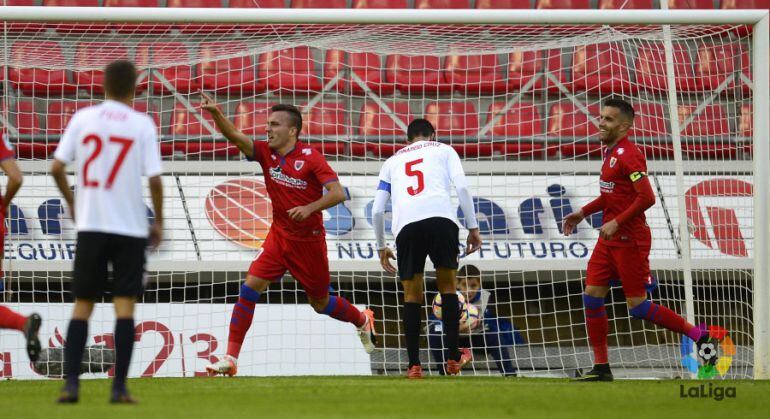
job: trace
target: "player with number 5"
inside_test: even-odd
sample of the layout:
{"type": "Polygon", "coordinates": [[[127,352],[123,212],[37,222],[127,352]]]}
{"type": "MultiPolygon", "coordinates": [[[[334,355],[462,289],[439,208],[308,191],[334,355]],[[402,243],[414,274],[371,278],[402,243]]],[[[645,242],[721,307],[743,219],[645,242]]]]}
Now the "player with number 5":
{"type": "Polygon", "coordinates": [[[407,146],[388,159],[381,168],[373,209],[373,219],[381,265],[388,272],[397,273],[389,260],[395,258],[392,250],[386,246],[384,216],[387,199],[392,199],[392,232],[396,239],[398,274],[404,289],[404,323],[409,361],[408,378],[422,378],[422,370],[419,358],[420,316],[424,299],[423,280],[425,260],[429,256],[436,269],[437,285],[444,307],[458,307],[458,310],[445,310],[443,315],[444,339],[448,352],[446,371],[448,375],[458,375],[461,367],[458,346],[460,317],[456,276],[459,260],[459,224],[451,198],[450,186],[454,185],[469,233],[465,253],[470,254],[479,249],[481,242],[476,213],[459,156],[451,146],[435,141],[435,128],[426,119],[416,119],[409,124],[407,132],[407,146]]]}

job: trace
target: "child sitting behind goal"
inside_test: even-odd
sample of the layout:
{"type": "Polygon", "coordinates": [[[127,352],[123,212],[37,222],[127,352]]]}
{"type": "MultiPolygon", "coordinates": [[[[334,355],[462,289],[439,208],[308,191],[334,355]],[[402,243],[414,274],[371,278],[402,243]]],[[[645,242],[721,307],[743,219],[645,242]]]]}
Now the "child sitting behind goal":
{"type": "MultiPolygon", "coordinates": [[[[461,363],[470,361],[472,357],[471,351],[485,354],[494,360],[498,370],[502,375],[515,376],[516,370],[513,364],[509,349],[513,344],[524,344],[524,340],[520,333],[513,326],[510,320],[497,318],[492,306],[492,293],[481,288],[481,273],[478,267],[471,265],[464,265],[457,271],[458,289],[463,295],[467,303],[475,305],[479,313],[479,321],[469,327],[467,323],[461,322],[460,329],[460,344],[462,355],[461,363]]],[[[428,342],[432,359],[439,365],[444,366],[444,354],[442,340],[442,322],[431,313],[428,320],[428,342]]],[[[442,367],[440,373],[445,374],[442,367]]]]}

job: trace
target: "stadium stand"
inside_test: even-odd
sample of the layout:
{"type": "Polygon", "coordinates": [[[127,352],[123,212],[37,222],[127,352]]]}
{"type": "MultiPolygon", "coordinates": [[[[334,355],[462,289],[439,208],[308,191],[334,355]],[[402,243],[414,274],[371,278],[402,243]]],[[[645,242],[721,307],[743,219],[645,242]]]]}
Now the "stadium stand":
{"type": "Polygon", "coordinates": [[[598,9],[654,9],[653,0],[599,0],[597,6],[598,9]]]}
{"type": "Polygon", "coordinates": [[[224,55],[232,55],[234,51],[246,54],[246,44],[235,42],[226,43],[222,42],[213,42],[200,44],[199,54],[206,61],[196,66],[197,73],[202,79],[202,87],[208,90],[224,91],[230,93],[251,93],[265,90],[265,79],[255,79],[253,61],[248,55],[219,59],[214,58],[224,55]]]}
{"type": "MultiPolygon", "coordinates": [[[[49,69],[29,67],[19,68],[11,67],[9,73],[9,80],[15,88],[20,90],[25,94],[37,94],[41,95],[52,94],[72,93],[76,92],[76,86],[68,80],[66,71],[62,69],[49,69]]],[[[18,61],[33,50],[39,51],[44,50],[46,55],[50,59],[49,66],[65,67],[66,63],[61,47],[55,42],[47,41],[43,42],[37,41],[18,41],[11,46],[11,54],[18,61]]]]}
{"type": "Polygon", "coordinates": [[[196,111],[200,109],[200,102],[191,102],[192,107],[196,110],[195,114],[191,113],[185,106],[180,103],[176,104],[172,114],[171,121],[167,134],[184,138],[187,137],[193,137],[210,136],[211,134],[204,126],[196,116],[203,118],[211,124],[212,128],[217,129],[209,113],[196,111]]]}
{"type": "MultiPolygon", "coordinates": [[[[335,102],[324,102],[311,107],[309,111],[303,113],[303,131],[311,137],[316,136],[343,136],[348,134],[346,117],[347,111],[343,103],[335,102]]],[[[304,106],[300,108],[304,109],[304,106]]]]}
{"type": "Polygon", "coordinates": [[[498,61],[497,55],[491,54],[486,55],[470,55],[450,56],[445,59],[444,70],[445,82],[453,87],[452,88],[461,93],[500,93],[505,92],[507,86],[507,82],[501,71],[498,61]]]}
{"type": "Polygon", "coordinates": [[[409,8],[409,0],[353,0],[352,4],[352,8],[359,8],[364,9],[368,8],[375,9],[404,9],[409,8]]]}
{"type": "Polygon", "coordinates": [[[260,83],[265,79],[268,90],[293,91],[316,91],[321,90],[322,86],[321,78],[315,70],[311,50],[307,47],[298,47],[272,52],[267,52],[261,55],[258,72],[258,79],[260,83]]]}
{"type": "Polygon", "coordinates": [[[625,54],[621,45],[613,44],[595,44],[588,46],[579,46],[575,48],[572,60],[572,81],[571,86],[574,91],[586,91],[592,94],[620,93],[625,94],[634,93],[634,87],[631,83],[625,54]]]}
{"type": "MultiPolygon", "coordinates": [[[[638,49],[638,56],[635,67],[636,73],[636,80],[640,87],[651,92],[661,92],[666,90],[667,86],[667,82],[665,68],[665,55],[663,47],[659,45],[646,45],[638,49]]],[[[680,91],[685,92],[697,91],[701,88],[694,77],[692,61],[688,51],[680,45],[676,45],[673,52],[674,56],[674,68],[676,88],[680,91]]]]}
{"type": "Polygon", "coordinates": [[[387,57],[386,66],[386,80],[390,83],[394,83],[397,89],[403,93],[426,93],[435,92],[446,93],[452,90],[452,86],[444,81],[441,64],[441,58],[434,56],[416,56],[392,55],[387,57]]]}
{"type": "MultiPolygon", "coordinates": [[[[110,60],[129,59],[128,49],[122,44],[114,42],[82,42],[76,47],[75,58],[74,57],[76,67],[84,68],[95,67],[99,57],[109,57],[110,60]]],[[[96,94],[103,94],[103,70],[83,70],[73,72],[74,82],[81,88],[96,94]]],[[[143,88],[143,84],[139,83],[137,87],[139,93],[143,88]]]]}
{"type": "Polygon", "coordinates": [[[37,134],[41,132],[39,117],[39,115],[35,110],[34,102],[30,100],[19,100],[16,104],[16,127],[20,134],[37,134]]]}
{"type": "Polygon", "coordinates": [[[456,101],[449,102],[430,102],[426,104],[424,118],[431,122],[435,128],[437,137],[448,137],[455,140],[474,136],[478,133],[479,125],[477,114],[475,107],[472,102],[456,101]]]}
{"type": "Polygon", "coordinates": [[[49,102],[46,115],[45,133],[49,136],[62,134],[66,126],[74,113],[83,108],[93,105],[93,101],[58,100],[49,102]]]}
{"type": "Polygon", "coordinates": [[[188,47],[184,44],[180,42],[158,43],[144,43],[139,45],[136,50],[136,62],[140,63],[143,61],[158,66],[149,77],[154,92],[158,94],[167,94],[174,90],[181,93],[187,93],[196,91],[201,88],[201,77],[193,77],[193,66],[181,64],[169,65],[163,65],[169,63],[175,63],[179,61],[180,57],[189,57],[188,47]],[[170,83],[171,87],[167,87],[164,80],[170,83]]]}

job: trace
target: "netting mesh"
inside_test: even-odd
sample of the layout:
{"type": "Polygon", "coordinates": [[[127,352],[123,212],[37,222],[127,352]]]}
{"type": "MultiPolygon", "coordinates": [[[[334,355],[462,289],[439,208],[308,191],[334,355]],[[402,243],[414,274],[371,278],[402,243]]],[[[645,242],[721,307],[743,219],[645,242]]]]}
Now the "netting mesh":
{"type": "MultiPolygon", "coordinates": [[[[752,167],[750,31],[740,26],[676,26],[672,27],[676,114],[670,113],[663,30],[652,26],[287,25],[117,24],[91,23],[62,24],[3,22],[1,125],[27,169],[25,185],[9,211],[6,245],[6,300],[12,307],[40,311],[45,320],[44,332],[50,348],[60,348],[69,313],[68,266],[74,254],[74,233],[52,181],[43,172],[72,113],[103,99],[101,68],[113,59],[133,59],[142,71],[134,106],[156,119],[165,166],[166,240],[150,260],[151,277],[136,322],[142,335],[130,374],[174,376],[200,374],[205,363],[223,355],[230,312],[245,270],[266,236],[272,211],[258,167],[244,161],[200,108],[199,89],[211,93],[240,131],[261,140],[270,105],[282,102],[300,106],[304,114],[303,141],[322,152],[337,171],[351,199],[324,212],[334,292],[375,311],[381,344],[371,358],[363,354],[352,327],[319,317],[305,304],[305,295],[289,275],[267,293],[244,346],[239,369],[245,375],[403,372],[406,360],[399,307],[404,302],[396,278],[379,272],[370,211],[381,162],[404,145],[404,129],[411,119],[424,116],[436,126],[439,140],[452,145],[462,157],[480,218],[485,244],[480,253],[462,260],[481,268],[481,327],[462,340],[476,355],[468,370],[481,374],[504,372],[506,359],[523,374],[565,375],[591,365],[581,298],[585,265],[598,235],[601,216],[590,217],[570,239],[561,235],[562,218],[597,195],[602,152],[597,136],[600,103],[610,95],[630,100],[637,114],[631,138],[646,154],[657,203],[646,214],[654,237],[650,261],[659,285],[649,298],[710,327],[722,342],[718,369],[699,372],[685,339],[630,317],[618,286],[607,299],[610,318],[610,362],[626,376],[682,376],[751,377],[752,350],[752,167]],[[684,273],[679,223],[691,225],[692,272],[684,273]],[[682,139],[684,190],[676,187],[674,137],[682,139]],[[679,121],[680,133],[671,132],[672,117],[679,121]],[[686,290],[685,274],[691,274],[693,286],[686,290]]],[[[428,312],[435,289],[429,273],[425,305],[424,364],[438,374],[437,323],[428,312]]],[[[3,350],[11,349],[14,376],[35,376],[23,360],[21,338],[2,334],[3,350]]],[[[113,319],[107,308],[94,315],[90,345],[108,345],[113,319]]]]}

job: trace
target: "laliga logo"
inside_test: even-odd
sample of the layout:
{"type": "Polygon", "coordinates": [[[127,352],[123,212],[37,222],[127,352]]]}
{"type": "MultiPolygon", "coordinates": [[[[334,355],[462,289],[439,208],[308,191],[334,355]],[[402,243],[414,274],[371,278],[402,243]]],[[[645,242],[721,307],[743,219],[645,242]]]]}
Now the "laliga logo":
{"type": "Polygon", "coordinates": [[[719,375],[720,378],[725,376],[731,367],[732,359],[736,354],[736,348],[734,343],[728,334],[728,330],[718,326],[701,324],[698,327],[708,331],[710,337],[716,339],[719,343],[718,348],[711,344],[705,345],[700,349],[698,354],[693,354],[693,342],[688,336],[683,336],[680,349],[682,358],[680,364],[693,374],[697,374],[697,379],[708,379],[713,378],[719,375]],[[700,356],[706,361],[704,365],[700,365],[696,356],[700,356]],[[721,356],[718,355],[721,350],[721,356]]]}
{"type": "Polygon", "coordinates": [[[205,201],[205,212],[210,223],[217,232],[226,238],[242,246],[255,249],[260,248],[262,243],[267,236],[271,223],[272,206],[267,196],[267,191],[263,181],[254,179],[232,179],[215,186],[208,194],[205,201]]]}
{"type": "MultiPolygon", "coordinates": [[[[722,178],[703,181],[690,188],[685,194],[686,214],[695,238],[710,248],[714,248],[699,202],[699,197],[753,197],[753,187],[751,183],[742,180],[722,178]]],[[[713,229],[714,240],[719,250],[724,254],[741,257],[747,257],[748,253],[745,242],[740,230],[735,210],[731,209],[711,206],[706,206],[705,209],[710,219],[713,229]]]]}

